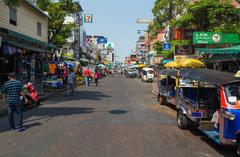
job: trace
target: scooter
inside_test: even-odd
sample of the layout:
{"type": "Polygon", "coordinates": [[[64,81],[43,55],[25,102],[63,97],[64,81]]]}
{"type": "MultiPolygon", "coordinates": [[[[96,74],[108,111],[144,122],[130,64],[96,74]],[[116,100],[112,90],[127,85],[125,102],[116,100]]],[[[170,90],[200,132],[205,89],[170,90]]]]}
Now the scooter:
{"type": "Polygon", "coordinates": [[[33,84],[33,83],[30,82],[24,85],[25,90],[24,88],[24,91],[25,97],[24,104],[28,106],[28,105],[32,105],[37,104],[35,105],[40,105],[38,92],[37,91],[33,84]]]}

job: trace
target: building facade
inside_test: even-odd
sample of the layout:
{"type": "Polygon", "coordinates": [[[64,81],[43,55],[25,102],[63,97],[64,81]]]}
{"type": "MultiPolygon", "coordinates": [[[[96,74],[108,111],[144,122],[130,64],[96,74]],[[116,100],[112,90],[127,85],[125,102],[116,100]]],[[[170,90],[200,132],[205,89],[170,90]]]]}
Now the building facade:
{"type": "Polygon", "coordinates": [[[43,74],[44,70],[43,68],[44,62],[51,59],[53,51],[56,47],[48,43],[48,20],[49,16],[37,7],[32,3],[26,0],[20,0],[19,5],[15,7],[6,6],[4,2],[0,2],[0,36],[1,40],[0,55],[0,84],[3,84],[7,79],[8,74],[14,72],[19,80],[24,84],[30,81],[34,83],[40,93],[43,91],[43,74]]]}

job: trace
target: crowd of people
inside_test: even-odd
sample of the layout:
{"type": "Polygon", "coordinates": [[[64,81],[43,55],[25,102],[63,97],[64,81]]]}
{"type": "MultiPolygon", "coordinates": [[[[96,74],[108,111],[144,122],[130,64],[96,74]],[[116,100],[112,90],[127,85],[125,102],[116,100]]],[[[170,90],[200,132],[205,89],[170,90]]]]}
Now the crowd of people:
{"type": "MultiPolygon", "coordinates": [[[[23,88],[24,88],[20,81],[17,80],[15,74],[11,73],[8,78],[9,80],[3,85],[4,103],[6,104],[8,111],[9,125],[11,130],[17,130],[21,131],[25,130],[22,123],[23,123],[23,112],[24,108],[22,100],[25,96],[23,92],[23,88]],[[17,114],[17,124],[15,127],[14,113],[16,112],[17,114]]],[[[114,70],[100,67],[96,66],[94,70],[95,71],[91,71],[89,67],[87,67],[84,69],[80,69],[75,70],[70,66],[66,71],[65,69],[67,68],[62,67],[62,69],[55,68],[55,73],[57,73],[58,77],[62,77],[65,82],[66,80],[67,88],[67,96],[74,92],[74,88],[76,83],[76,75],[80,75],[85,78],[86,87],[89,87],[90,85],[91,80],[94,80],[95,86],[98,86],[99,82],[99,79],[107,77],[113,77],[113,75],[117,72],[114,70]]]]}

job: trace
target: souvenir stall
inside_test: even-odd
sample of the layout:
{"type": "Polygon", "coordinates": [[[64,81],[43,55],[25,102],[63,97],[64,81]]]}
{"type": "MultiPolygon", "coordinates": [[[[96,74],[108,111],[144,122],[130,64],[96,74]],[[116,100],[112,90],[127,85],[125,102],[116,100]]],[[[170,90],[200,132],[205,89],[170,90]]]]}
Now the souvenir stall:
{"type": "Polygon", "coordinates": [[[44,91],[47,92],[52,91],[54,89],[58,88],[63,88],[66,84],[67,75],[67,71],[66,64],[64,62],[60,61],[53,61],[49,62],[45,62],[43,66],[44,82],[44,91]]]}

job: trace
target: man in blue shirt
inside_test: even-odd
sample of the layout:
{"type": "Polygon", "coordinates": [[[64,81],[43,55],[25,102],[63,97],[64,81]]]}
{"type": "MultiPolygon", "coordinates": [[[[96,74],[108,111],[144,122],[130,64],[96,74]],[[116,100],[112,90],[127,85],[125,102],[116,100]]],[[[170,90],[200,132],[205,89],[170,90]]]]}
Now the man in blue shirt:
{"type": "Polygon", "coordinates": [[[67,92],[67,97],[70,93],[70,89],[72,93],[74,90],[74,83],[76,78],[74,73],[73,72],[73,71],[70,67],[68,77],[67,92]]]}
{"type": "Polygon", "coordinates": [[[4,97],[5,98],[8,109],[8,116],[10,127],[11,130],[18,129],[21,131],[25,130],[26,129],[22,127],[23,115],[23,105],[20,97],[24,95],[22,91],[23,87],[20,81],[16,80],[15,74],[11,73],[8,78],[10,80],[8,81],[7,81],[3,87],[3,91],[4,97]],[[14,118],[14,114],[15,110],[17,113],[17,118],[18,120],[17,127],[15,127],[14,118]]]}

